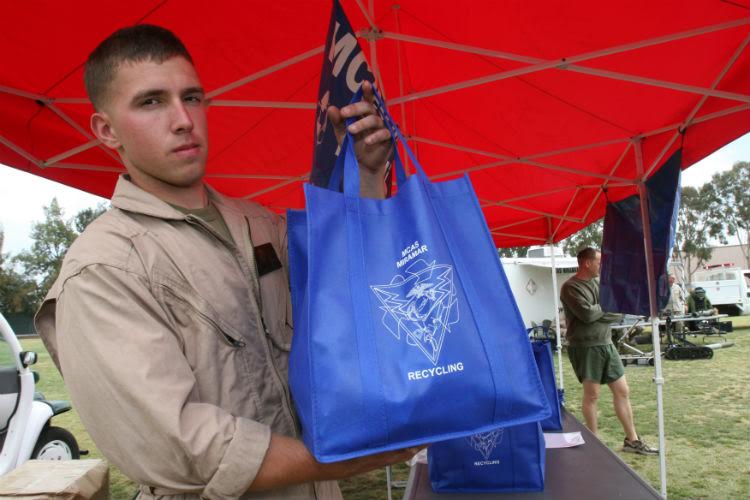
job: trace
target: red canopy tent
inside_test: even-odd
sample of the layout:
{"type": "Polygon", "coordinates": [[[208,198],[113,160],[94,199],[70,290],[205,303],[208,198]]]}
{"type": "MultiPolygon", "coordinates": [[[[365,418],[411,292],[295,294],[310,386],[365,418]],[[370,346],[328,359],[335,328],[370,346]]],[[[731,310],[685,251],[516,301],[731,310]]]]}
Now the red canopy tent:
{"type": "MultiPolygon", "coordinates": [[[[636,0],[624,3],[550,0],[543,2],[479,0],[462,4],[429,0],[341,0],[394,115],[431,178],[443,179],[469,172],[498,247],[557,242],[603,216],[606,203],[635,194],[646,178],[680,146],[685,168],[750,130],[750,0],[636,0]]],[[[82,64],[94,46],[117,27],[142,22],[159,24],[176,31],[190,50],[212,103],[207,181],[228,195],[253,199],[273,209],[302,208],[302,185],[310,171],[318,83],[331,4],[328,0],[286,2],[138,0],[114,2],[87,0],[73,4],[56,1],[6,2],[0,22],[0,43],[5,49],[0,60],[0,163],[108,197],[123,166],[115,155],[98,144],[87,129],[91,110],[82,85],[82,64]]],[[[656,359],[660,438],[663,447],[660,360],[656,359]]]]}
{"type": "MultiPolygon", "coordinates": [[[[462,9],[454,3],[422,0],[386,1],[343,0],[343,4],[393,110],[428,173],[436,180],[469,172],[498,246],[514,246],[561,240],[604,215],[605,196],[612,201],[635,193],[634,183],[648,175],[678,147],[683,146],[685,167],[750,130],[750,1],[640,1],[617,4],[597,2],[471,2],[462,9]]],[[[310,170],[316,95],[330,4],[327,0],[299,2],[224,1],[216,2],[137,0],[124,3],[94,1],[65,2],[7,2],[0,23],[0,42],[5,48],[0,64],[0,162],[103,196],[109,196],[122,166],[114,154],[97,144],[88,130],[89,105],[82,84],[82,63],[95,44],[117,27],[138,22],[157,23],[173,29],[188,45],[211,98],[208,182],[229,195],[250,198],[277,210],[303,206],[301,187],[310,170]]]]}

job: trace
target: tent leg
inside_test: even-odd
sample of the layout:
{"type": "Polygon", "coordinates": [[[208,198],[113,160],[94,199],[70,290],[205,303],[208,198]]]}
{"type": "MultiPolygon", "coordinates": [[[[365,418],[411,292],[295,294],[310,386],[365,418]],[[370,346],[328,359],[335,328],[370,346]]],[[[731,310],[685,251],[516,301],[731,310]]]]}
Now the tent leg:
{"type": "Polygon", "coordinates": [[[392,500],[392,471],[391,466],[386,466],[387,491],[387,500],[392,500]]]}
{"type": "MultiPolygon", "coordinates": [[[[667,499],[666,456],[664,423],[663,390],[664,380],[662,372],[658,313],[657,308],[656,285],[654,274],[653,251],[649,213],[649,201],[646,190],[645,179],[642,178],[638,183],[638,191],[640,202],[646,260],[647,279],[649,292],[650,314],[652,329],[652,335],[655,375],[654,380],[657,392],[657,408],[659,443],[660,485],[660,492],[663,498],[667,499]]],[[[644,175],[641,141],[639,139],[634,142],[637,169],[639,177],[644,175]]]]}
{"type": "Polygon", "coordinates": [[[556,331],[556,343],[558,359],[558,383],[560,391],[564,391],[562,350],[561,339],[561,332],[559,318],[559,300],[555,260],[555,248],[554,244],[551,240],[549,244],[551,251],[552,278],[554,305],[554,315],[553,315],[556,331]]]}

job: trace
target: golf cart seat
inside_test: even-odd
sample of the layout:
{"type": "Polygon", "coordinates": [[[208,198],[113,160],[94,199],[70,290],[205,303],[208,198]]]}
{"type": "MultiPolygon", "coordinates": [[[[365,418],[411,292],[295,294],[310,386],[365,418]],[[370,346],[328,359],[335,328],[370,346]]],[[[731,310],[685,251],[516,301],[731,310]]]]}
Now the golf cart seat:
{"type": "Polygon", "coordinates": [[[42,393],[37,392],[35,395],[35,400],[40,401],[48,405],[51,409],[54,415],[58,415],[67,411],[71,410],[72,406],[70,402],[62,400],[45,400],[42,393]]]}

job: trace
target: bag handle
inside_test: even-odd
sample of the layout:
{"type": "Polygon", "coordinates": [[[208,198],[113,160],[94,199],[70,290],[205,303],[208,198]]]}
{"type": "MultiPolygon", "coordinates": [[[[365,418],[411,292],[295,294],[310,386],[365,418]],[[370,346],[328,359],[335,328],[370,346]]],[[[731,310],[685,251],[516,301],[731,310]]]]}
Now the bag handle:
{"type": "MultiPolygon", "coordinates": [[[[349,117],[345,124],[347,128],[334,168],[329,179],[328,190],[340,191],[342,174],[344,177],[344,193],[348,196],[359,196],[359,167],[354,150],[354,138],[348,130],[348,126],[356,122],[359,117],[349,117]]],[[[407,178],[404,166],[398,150],[398,144],[401,143],[413,163],[418,174],[427,180],[427,176],[390,115],[387,109],[386,105],[377,89],[373,88],[375,99],[375,105],[391,135],[394,145],[394,159],[397,184],[400,188],[407,178]]],[[[363,94],[361,86],[351,99],[350,104],[354,104],[362,100],[363,94]]]]}

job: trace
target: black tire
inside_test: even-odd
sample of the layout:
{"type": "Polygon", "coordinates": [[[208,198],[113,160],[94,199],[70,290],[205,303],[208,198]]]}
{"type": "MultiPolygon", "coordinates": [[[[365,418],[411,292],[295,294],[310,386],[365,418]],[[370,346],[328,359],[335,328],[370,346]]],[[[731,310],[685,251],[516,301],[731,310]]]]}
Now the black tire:
{"type": "Polygon", "coordinates": [[[74,436],[68,431],[62,428],[51,426],[47,426],[41,433],[32,453],[31,459],[53,460],[80,459],[80,452],[78,444],[74,436]]]}

